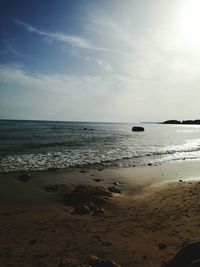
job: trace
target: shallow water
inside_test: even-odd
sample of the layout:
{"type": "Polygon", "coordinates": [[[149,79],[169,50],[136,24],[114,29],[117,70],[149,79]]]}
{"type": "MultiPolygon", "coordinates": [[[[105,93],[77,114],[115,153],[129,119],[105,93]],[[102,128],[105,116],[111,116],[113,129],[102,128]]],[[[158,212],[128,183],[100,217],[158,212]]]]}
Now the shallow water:
{"type": "Polygon", "coordinates": [[[145,132],[132,132],[131,129],[134,124],[114,123],[95,123],[73,122],[26,121],[18,121],[0,120],[0,171],[39,170],[51,168],[63,168],[81,166],[107,166],[116,167],[144,165],[150,163],[156,163],[184,159],[200,158],[200,126],[196,125],[172,125],[150,124],[142,124],[145,128],[145,132]]]}

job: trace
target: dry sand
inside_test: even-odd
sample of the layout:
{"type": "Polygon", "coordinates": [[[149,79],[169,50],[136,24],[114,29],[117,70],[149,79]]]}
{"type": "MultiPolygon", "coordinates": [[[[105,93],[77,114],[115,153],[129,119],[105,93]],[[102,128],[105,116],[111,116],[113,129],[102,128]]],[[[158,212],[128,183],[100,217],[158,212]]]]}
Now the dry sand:
{"type": "Polygon", "coordinates": [[[113,260],[125,267],[156,267],[173,256],[183,241],[200,237],[200,179],[200,161],[184,161],[173,163],[146,167],[134,168],[95,170],[81,170],[75,169],[52,172],[43,172],[31,173],[31,178],[28,182],[24,183],[16,179],[17,173],[0,174],[0,266],[59,266],[60,261],[70,257],[84,261],[90,255],[95,255],[99,257],[113,260]],[[121,195],[115,194],[111,201],[104,206],[105,213],[98,216],[71,214],[71,208],[62,203],[58,194],[44,192],[43,187],[48,184],[66,184],[72,186],[80,184],[86,184],[96,186],[110,186],[116,180],[120,183],[119,187],[122,191],[121,195]],[[94,181],[97,177],[104,180],[99,182],[94,181]],[[159,248],[160,243],[164,244],[164,249],[159,248]],[[185,182],[179,182],[180,178],[185,182]]]}

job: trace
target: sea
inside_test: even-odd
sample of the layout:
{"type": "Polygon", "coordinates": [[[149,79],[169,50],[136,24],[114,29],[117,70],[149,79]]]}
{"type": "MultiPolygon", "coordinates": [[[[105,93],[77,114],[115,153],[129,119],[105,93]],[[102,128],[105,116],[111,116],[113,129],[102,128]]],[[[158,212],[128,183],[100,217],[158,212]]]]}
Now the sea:
{"type": "Polygon", "coordinates": [[[49,170],[76,167],[82,168],[127,167],[141,166],[179,160],[200,159],[200,125],[170,125],[154,123],[143,123],[138,124],[132,123],[112,123],[78,122],[48,121],[8,120],[0,120],[0,172],[26,171],[49,170]],[[132,132],[132,126],[144,126],[145,132],[132,132]]]}

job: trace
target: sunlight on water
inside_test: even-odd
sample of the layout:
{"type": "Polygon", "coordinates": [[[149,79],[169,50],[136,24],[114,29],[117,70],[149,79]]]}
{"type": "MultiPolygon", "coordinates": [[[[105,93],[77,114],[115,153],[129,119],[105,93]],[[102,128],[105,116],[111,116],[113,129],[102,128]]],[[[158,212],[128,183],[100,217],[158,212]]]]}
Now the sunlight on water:
{"type": "Polygon", "coordinates": [[[7,171],[30,170],[42,170],[50,168],[64,168],[80,166],[101,166],[119,167],[144,165],[148,163],[159,163],[176,160],[200,158],[200,126],[148,124],[144,124],[145,131],[141,133],[136,133],[131,131],[133,124],[101,123],[86,123],[64,122],[12,121],[1,121],[0,124],[0,171],[7,171]]]}

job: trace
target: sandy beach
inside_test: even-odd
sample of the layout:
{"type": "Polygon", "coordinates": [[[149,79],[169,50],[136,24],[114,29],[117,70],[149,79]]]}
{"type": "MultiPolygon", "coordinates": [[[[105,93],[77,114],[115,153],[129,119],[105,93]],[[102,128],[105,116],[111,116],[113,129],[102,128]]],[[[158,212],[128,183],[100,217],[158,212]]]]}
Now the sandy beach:
{"type": "Polygon", "coordinates": [[[31,172],[27,181],[22,181],[19,173],[0,173],[0,180],[1,184],[0,191],[0,266],[69,266],[64,263],[69,259],[76,259],[84,263],[91,254],[104,259],[111,259],[125,267],[141,267],[145,266],[158,267],[164,262],[169,260],[176,252],[184,241],[198,238],[200,234],[200,218],[199,214],[200,204],[200,161],[181,161],[156,166],[110,169],[74,169],[50,171],[31,172]],[[121,193],[115,193],[101,206],[104,212],[95,216],[91,214],[79,214],[73,212],[73,206],[64,204],[59,190],[47,190],[49,185],[61,185],[68,188],[73,188],[79,185],[108,188],[113,186],[119,189],[121,193]]]}

